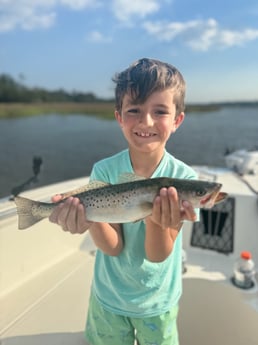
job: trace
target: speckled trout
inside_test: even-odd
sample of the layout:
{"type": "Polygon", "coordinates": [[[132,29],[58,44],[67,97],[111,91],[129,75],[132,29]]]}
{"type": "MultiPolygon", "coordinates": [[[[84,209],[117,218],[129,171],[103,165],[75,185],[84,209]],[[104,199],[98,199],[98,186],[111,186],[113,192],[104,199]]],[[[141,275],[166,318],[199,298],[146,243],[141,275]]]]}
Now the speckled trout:
{"type": "Polygon", "coordinates": [[[84,206],[87,220],[95,222],[120,223],[135,222],[144,218],[151,214],[154,199],[158,195],[161,188],[175,187],[178,193],[180,202],[186,200],[191,203],[194,208],[210,208],[227,197],[226,193],[220,192],[222,185],[219,183],[199,180],[177,179],[165,177],[152,178],[148,179],[136,178],[133,174],[128,178],[131,174],[127,174],[127,181],[112,185],[97,181],[90,182],[89,184],[78,189],[62,194],[62,200],[58,203],[48,203],[32,200],[19,196],[14,198],[17,208],[19,229],[26,229],[43,219],[49,217],[52,212],[54,207],[67,198],[71,196],[77,197],[84,206]]]}

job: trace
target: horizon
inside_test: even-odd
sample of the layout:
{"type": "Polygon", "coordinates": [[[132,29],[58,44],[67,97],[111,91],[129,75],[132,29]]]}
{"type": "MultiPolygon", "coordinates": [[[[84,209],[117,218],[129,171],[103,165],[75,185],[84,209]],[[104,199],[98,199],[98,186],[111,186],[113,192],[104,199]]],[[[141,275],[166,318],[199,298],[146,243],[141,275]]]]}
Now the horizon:
{"type": "MultiPolygon", "coordinates": [[[[0,78],[3,76],[11,77],[15,83],[17,87],[23,87],[30,91],[36,91],[40,90],[50,94],[57,92],[62,92],[68,95],[72,96],[78,94],[82,94],[86,96],[91,94],[95,100],[83,101],[70,101],[66,100],[60,101],[54,100],[48,101],[40,100],[39,102],[47,103],[58,102],[63,103],[67,102],[84,103],[105,102],[115,102],[115,96],[107,98],[97,96],[94,92],[90,91],[84,93],[80,90],[73,91],[69,91],[63,88],[59,89],[50,89],[44,88],[39,85],[33,86],[35,87],[28,86],[20,81],[15,80],[13,77],[6,74],[0,74],[0,78]]],[[[230,100],[226,101],[200,102],[185,102],[185,106],[207,106],[212,105],[210,106],[216,105],[220,106],[221,105],[236,105],[234,104],[241,105],[258,105],[258,98],[253,100],[236,100],[238,101],[230,100]]],[[[0,105],[2,103],[14,103],[25,102],[23,101],[16,100],[12,101],[0,101],[0,105]]],[[[24,103],[31,103],[31,100],[27,101],[24,103]]],[[[1,88],[1,81],[0,86],[1,88]]],[[[34,102],[37,103],[38,101],[34,102]]]]}
{"type": "Polygon", "coordinates": [[[187,85],[186,104],[198,104],[236,102],[258,102],[258,65],[257,61],[258,51],[258,4],[256,0],[245,2],[229,0],[226,4],[221,0],[214,3],[207,3],[203,0],[188,1],[184,0],[133,0],[129,2],[125,0],[53,0],[49,1],[37,0],[6,0],[0,4],[0,70],[2,74],[8,74],[15,80],[19,80],[27,87],[40,87],[50,91],[61,89],[71,92],[93,93],[98,98],[109,99],[114,97],[112,77],[115,73],[127,68],[130,63],[142,57],[150,57],[168,62],[176,66],[183,75],[187,85]]]}

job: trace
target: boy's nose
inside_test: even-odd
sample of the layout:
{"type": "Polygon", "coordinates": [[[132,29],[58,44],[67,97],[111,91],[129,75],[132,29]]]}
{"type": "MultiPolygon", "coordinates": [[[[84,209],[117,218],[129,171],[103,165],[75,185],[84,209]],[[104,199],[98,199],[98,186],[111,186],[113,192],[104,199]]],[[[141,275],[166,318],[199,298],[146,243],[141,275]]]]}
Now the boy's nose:
{"type": "Polygon", "coordinates": [[[140,121],[142,123],[149,126],[153,124],[153,119],[150,113],[148,112],[141,114],[140,121]]]}

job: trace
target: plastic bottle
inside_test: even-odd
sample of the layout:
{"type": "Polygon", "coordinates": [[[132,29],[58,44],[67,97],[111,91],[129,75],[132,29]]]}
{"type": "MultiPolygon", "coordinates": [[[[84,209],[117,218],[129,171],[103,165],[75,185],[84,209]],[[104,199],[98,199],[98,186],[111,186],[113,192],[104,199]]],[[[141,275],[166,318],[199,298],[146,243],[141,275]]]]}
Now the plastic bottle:
{"type": "Polygon", "coordinates": [[[253,287],[254,286],[255,266],[254,262],[253,262],[251,253],[247,251],[243,251],[240,256],[236,262],[234,266],[234,270],[233,283],[238,287],[244,289],[249,289],[253,287]]]}

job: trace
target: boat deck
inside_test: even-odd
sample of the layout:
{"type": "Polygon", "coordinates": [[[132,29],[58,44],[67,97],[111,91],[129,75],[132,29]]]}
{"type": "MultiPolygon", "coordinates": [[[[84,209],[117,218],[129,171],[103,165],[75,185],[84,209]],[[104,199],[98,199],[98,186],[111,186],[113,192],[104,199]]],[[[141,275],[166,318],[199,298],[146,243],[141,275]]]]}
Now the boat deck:
{"type": "Polygon", "coordinates": [[[13,345],[17,344],[22,345],[41,345],[45,344],[54,345],[60,344],[64,345],[72,344],[76,345],[85,344],[83,336],[83,331],[85,323],[88,299],[94,258],[90,255],[78,251],[52,267],[41,274],[36,278],[28,282],[16,291],[14,291],[1,301],[1,314],[3,318],[1,327],[2,339],[2,345],[13,345]]]}
{"type": "MultiPolygon", "coordinates": [[[[82,235],[71,235],[63,232],[55,225],[45,220],[35,225],[33,229],[25,231],[17,231],[17,217],[13,210],[13,202],[7,202],[1,208],[0,231],[1,246],[0,255],[1,268],[0,295],[0,345],[7,345],[86,345],[83,335],[86,318],[94,261],[95,248],[88,234],[82,235]]],[[[183,280],[183,295],[180,302],[180,309],[178,322],[179,326],[180,341],[181,345],[257,345],[258,333],[258,291],[257,287],[249,291],[244,291],[231,285],[230,280],[234,258],[208,251],[189,247],[187,253],[188,257],[187,270],[183,280]]],[[[84,178],[64,185],[60,184],[28,193],[30,197],[43,200],[59,191],[69,190],[86,182],[84,178]]]]}
{"type": "MultiPolygon", "coordinates": [[[[94,247],[86,235],[83,245],[78,249],[47,269],[43,270],[39,274],[3,296],[0,301],[1,307],[1,345],[71,345],[87,345],[84,339],[83,334],[85,324],[94,260],[94,247]]],[[[205,273],[202,278],[196,278],[196,266],[189,265],[183,280],[184,292],[180,303],[179,328],[181,344],[186,345],[216,345],[220,344],[227,345],[257,345],[258,333],[258,313],[246,303],[242,303],[241,296],[242,291],[231,286],[226,282],[214,284],[214,281],[205,279],[205,273]]],[[[258,299],[258,292],[249,297],[258,299]]],[[[222,277],[215,274],[214,279],[221,279],[222,277]]]]}

